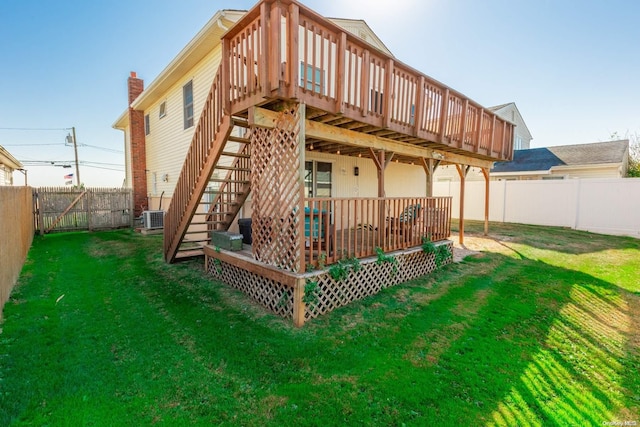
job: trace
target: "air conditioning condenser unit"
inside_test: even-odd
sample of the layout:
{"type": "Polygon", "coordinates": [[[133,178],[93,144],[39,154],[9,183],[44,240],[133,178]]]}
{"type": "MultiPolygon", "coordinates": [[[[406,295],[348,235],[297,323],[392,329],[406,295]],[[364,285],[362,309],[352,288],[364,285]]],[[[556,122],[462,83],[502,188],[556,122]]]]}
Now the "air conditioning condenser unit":
{"type": "Polygon", "coordinates": [[[142,211],[143,221],[143,227],[146,229],[156,229],[163,228],[164,211],[160,210],[153,211],[142,211]]]}

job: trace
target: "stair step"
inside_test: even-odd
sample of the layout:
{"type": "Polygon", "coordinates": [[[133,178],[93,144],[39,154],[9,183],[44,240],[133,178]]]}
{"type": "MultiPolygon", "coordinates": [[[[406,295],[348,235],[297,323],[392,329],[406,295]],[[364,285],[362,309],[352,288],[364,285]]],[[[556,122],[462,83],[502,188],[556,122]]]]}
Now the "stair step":
{"type": "Polygon", "coordinates": [[[236,171],[247,172],[251,172],[251,169],[247,168],[237,168],[230,166],[226,166],[222,165],[218,166],[219,165],[215,166],[215,169],[220,170],[227,170],[236,171]]]}
{"type": "Polygon", "coordinates": [[[191,222],[190,225],[207,225],[224,224],[227,222],[225,221],[220,220],[217,220],[213,221],[207,221],[195,222],[191,222]]]}
{"type": "Polygon", "coordinates": [[[191,258],[199,257],[204,255],[204,250],[202,249],[181,250],[179,248],[175,256],[175,260],[185,260],[191,258]]]}
{"type": "MultiPolygon", "coordinates": [[[[239,195],[240,194],[244,194],[244,192],[242,191],[226,191],[226,190],[222,192],[222,193],[227,194],[235,194],[239,195]]],[[[202,194],[212,194],[216,195],[221,193],[220,191],[206,191],[202,194]]]]}
{"type": "MultiPolygon", "coordinates": [[[[182,244],[203,243],[211,242],[209,241],[212,239],[208,238],[206,239],[192,240],[183,240],[182,244]]],[[[197,249],[192,247],[190,248],[184,248],[184,250],[195,249],[197,249]]]]}
{"type": "Polygon", "coordinates": [[[218,182],[223,183],[221,182],[232,183],[237,183],[248,184],[251,182],[247,180],[229,180],[222,178],[213,178],[208,181],[210,182],[218,182]]]}
{"type": "Polygon", "coordinates": [[[230,135],[227,140],[228,141],[236,142],[239,143],[250,144],[251,141],[249,139],[241,137],[230,135]]]}
{"type": "Polygon", "coordinates": [[[229,152],[224,152],[224,150],[221,154],[221,156],[235,157],[244,158],[249,158],[251,157],[250,154],[239,153],[229,152]]]}
{"type": "Polygon", "coordinates": [[[235,126],[246,128],[248,129],[249,128],[249,124],[247,120],[239,117],[232,117],[232,121],[235,126]]]}
{"type": "Polygon", "coordinates": [[[204,216],[202,215],[206,216],[221,215],[225,215],[234,214],[234,212],[219,212],[201,213],[197,212],[193,214],[195,215],[204,216]]]}

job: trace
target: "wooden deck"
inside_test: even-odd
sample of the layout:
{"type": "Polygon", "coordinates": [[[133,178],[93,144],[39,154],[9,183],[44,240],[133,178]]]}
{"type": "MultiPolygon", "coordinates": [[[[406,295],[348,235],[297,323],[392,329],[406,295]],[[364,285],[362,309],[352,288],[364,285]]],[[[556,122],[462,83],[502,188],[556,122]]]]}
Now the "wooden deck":
{"type": "MultiPolygon", "coordinates": [[[[165,219],[165,259],[172,263],[190,233],[202,233],[200,229],[191,231],[191,224],[202,224],[209,230],[227,230],[251,191],[254,222],[254,257],[284,269],[303,273],[306,263],[315,264],[323,255],[332,263],[344,256],[369,256],[375,246],[387,251],[420,245],[423,235],[438,240],[449,235],[450,205],[446,220],[437,220],[439,230],[434,229],[433,218],[409,224],[388,222],[403,212],[390,212],[386,201],[370,209],[374,217],[351,221],[348,226],[333,218],[326,224],[326,236],[310,241],[305,234],[304,208],[315,202],[305,200],[302,184],[305,153],[311,150],[349,156],[365,156],[373,160],[378,171],[378,197],[384,199],[384,170],[392,158],[397,162],[423,165],[429,182],[438,164],[456,164],[462,181],[471,166],[480,167],[487,176],[493,161],[511,160],[513,151],[513,125],[462,94],[380,51],[294,0],[262,0],[222,37],[222,60],[201,114],[165,219]],[[229,149],[234,127],[248,127],[248,133],[241,140],[241,149],[229,149]],[[217,179],[211,176],[224,156],[237,159],[217,179]],[[209,187],[225,193],[212,202],[206,196],[209,187]],[[361,225],[373,227],[374,232],[358,232],[361,225]]],[[[209,240],[207,234],[199,244],[206,245],[209,240]]]]}
{"type": "MultiPolygon", "coordinates": [[[[499,117],[462,94],[367,44],[367,43],[293,0],[264,0],[254,7],[223,37],[223,81],[230,81],[230,98],[227,105],[231,114],[243,115],[253,106],[271,107],[284,99],[294,99],[307,106],[306,119],[395,141],[485,160],[511,160],[513,151],[513,124],[499,117]]],[[[358,147],[342,149],[332,142],[317,138],[307,138],[307,145],[313,144],[316,150],[357,156],[367,150],[358,147]]],[[[410,162],[416,159],[401,155],[397,160],[410,162]]]]}

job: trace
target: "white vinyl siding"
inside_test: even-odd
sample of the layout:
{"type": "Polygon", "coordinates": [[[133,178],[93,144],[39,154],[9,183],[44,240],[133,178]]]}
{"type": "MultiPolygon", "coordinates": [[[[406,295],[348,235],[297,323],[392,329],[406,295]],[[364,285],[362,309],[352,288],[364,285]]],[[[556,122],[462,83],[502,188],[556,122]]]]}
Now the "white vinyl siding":
{"type": "MultiPolygon", "coordinates": [[[[377,170],[373,161],[367,157],[340,156],[332,154],[309,151],[305,151],[305,161],[323,161],[332,163],[332,197],[342,198],[353,197],[377,197],[377,170]],[[354,169],[357,165],[359,172],[357,177],[354,173],[354,169]]],[[[385,191],[387,197],[426,197],[426,174],[421,166],[391,162],[385,172],[385,191]]]]}
{"type": "Polygon", "coordinates": [[[176,83],[160,97],[158,101],[144,112],[150,116],[150,125],[153,131],[146,139],[146,160],[148,172],[147,177],[147,187],[150,194],[153,187],[152,182],[152,173],[156,172],[158,177],[167,176],[167,181],[158,178],[156,191],[159,195],[164,191],[162,206],[165,210],[172,195],[205,101],[207,97],[220,62],[221,50],[219,44],[194,67],[185,73],[182,79],[176,83]],[[184,130],[183,115],[183,88],[189,81],[193,81],[193,103],[194,125],[184,130]],[[164,118],[159,119],[159,112],[160,106],[164,101],[167,114],[164,118]]]}

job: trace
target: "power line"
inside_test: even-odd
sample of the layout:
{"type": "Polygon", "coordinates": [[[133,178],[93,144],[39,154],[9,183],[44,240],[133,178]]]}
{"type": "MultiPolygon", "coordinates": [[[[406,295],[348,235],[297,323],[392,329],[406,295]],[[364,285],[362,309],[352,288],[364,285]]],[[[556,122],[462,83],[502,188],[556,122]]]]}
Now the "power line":
{"type": "Polygon", "coordinates": [[[48,146],[67,145],[64,143],[37,143],[33,144],[3,144],[4,147],[8,147],[13,146],[17,147],[36,146],[48,146]]]}
{"type": "Polygon", "coordinates": [[[29,131],[66,131],[72,129],[70,128],[22,128],[4,127],[0,127],[0,130],[8,130],[29,131]]]}
{"type": "Polygon", "coordinates": [[[124,151],[108,148],[96,146],[88,144],[83,144],[78,144],[82,147],[87,147],[101,150],[109,152],[124,154],[124,151]]]}
{"type": "Polygon", "coordinates": [[[80,161],[80,164],[84,165],[87,164],[101,165],[112,166],[119,166],[124,167],[124,165],[120,163],[106,163],[102,162],[84,161],[80,161]]]}

